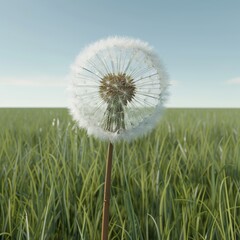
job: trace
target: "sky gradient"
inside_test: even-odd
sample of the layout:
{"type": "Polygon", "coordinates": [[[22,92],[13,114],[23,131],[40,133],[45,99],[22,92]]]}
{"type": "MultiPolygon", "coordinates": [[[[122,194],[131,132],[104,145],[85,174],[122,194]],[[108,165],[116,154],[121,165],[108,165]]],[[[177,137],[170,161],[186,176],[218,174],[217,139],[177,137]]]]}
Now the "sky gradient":
{"type": "Polygon", "coordinates": [[[154,0],[147,1],[131,0],[112,1],[108,0],[99,1],[95,0],[44,0],[40,1],[32,0],[13,0],[1,1],[0,15],[0,107],[66,107],[68,103],[67,90],[67,76],[70,70],[70,66],[82,49],[91,43],[109,36],[127,36],[147,41],[155,50],[163,62],[169,74],[171,83],[169,100],[166,104],[167,107],[230,107],[240,108],[240,33],[239,29],[240,17],[240,0],[214,0],[210,1],[178,0],[160,1],[154,0]]]}

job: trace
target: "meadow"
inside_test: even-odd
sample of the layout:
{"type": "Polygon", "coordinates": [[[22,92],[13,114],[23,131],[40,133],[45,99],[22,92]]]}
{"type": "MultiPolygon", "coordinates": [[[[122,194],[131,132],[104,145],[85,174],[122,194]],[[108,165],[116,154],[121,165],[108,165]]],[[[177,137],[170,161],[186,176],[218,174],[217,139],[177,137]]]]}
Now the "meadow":
{"type": "MultiPolygon", "coordinates": [[[[167,109],[160,123],[152,133],[130,143],[117,143],[114,147],[111,198],[109,240],[185,240],[189,239],[200,240],[206,239],[227,240],[240,239],[240,109],[167,109]]],[[[0,109],[0,240],[13,240],[59,240],[99,240],[101,232],[101,220],[103,201],[103,190],[106,156],[108,144],[87,136],[85,131],[77,128],[65,109],[0,109]]]]}

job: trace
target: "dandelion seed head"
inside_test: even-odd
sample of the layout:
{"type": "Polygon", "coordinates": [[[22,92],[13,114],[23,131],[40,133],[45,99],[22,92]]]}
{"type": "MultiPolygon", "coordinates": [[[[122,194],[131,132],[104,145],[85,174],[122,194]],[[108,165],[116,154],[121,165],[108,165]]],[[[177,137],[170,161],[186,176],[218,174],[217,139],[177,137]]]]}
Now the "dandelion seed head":
{"type": "Polygon", "coordinates": [[[112,142],[120,140],[130,140],[146,133],[154,128],[162,114],[163,106],[167,96],[168,78],[165,70],[158,57],[147,43],[135,39],[118,37],[112,37],[94,43],[82,51],[71,68],[70,84],[69,88],[70,100],[70,104],[69,108],[72,115],[80,127],[86,128],[89,134],[112,142]]]}

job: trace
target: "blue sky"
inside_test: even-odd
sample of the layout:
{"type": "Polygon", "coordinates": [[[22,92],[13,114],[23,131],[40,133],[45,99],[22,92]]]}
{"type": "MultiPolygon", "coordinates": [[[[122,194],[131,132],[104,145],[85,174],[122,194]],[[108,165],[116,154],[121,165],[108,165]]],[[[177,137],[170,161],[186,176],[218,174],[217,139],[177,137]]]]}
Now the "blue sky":
{"type": "Polygon", "coordinates": [[[171,0],[167,1],[159,0],[140,1],[136,0],[123,0],[119,1],[109,0],[39,0],[0,0],[1,5],[0,12],[0,107],[67,107],[67,77],[71,65],[81,50],[87,45],[99,39],[114,35],[134,37],[150,43],[164,63],[169,74],[171,82],[170,95],[166,107],[240,107],[240,33],[239,29],[240,17],[240,0],[171,0]]]}

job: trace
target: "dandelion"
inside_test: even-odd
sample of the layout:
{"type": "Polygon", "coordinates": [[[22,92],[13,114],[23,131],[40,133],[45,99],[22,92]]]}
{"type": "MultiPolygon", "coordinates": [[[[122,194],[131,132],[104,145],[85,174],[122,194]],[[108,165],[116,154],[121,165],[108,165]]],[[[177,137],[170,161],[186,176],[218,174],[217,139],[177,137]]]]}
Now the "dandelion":
{"type": "Polygon", "coordinates": [[[167,93],[167,88],[168,84],[166,71],[157,56],[148,44],[139,40],[128,38],[113,37],[105,40],[101,40],[84,49],[75,62],[72,67],[70,88],[70,110],[73,117],[78,123],[80,127],[87,129],[88,134],[113,142],[121,140],[129,140],[147,133],[154,128],[162,114],[163,106],[167,93]]]}
{"type": "Polygon", "coordinates": [[[93,135],[101,139],[109,141],[108,155],[107,160],[104,193],[104,199],[102,229],[102,240],[106,240],[108,236],[108,221],[109,215],[110,193],[113,143],[120,140],[131,140],[148,132],[153,129],[159,120],[167,94],[168,80],[166,72],[158,57],[147,43],[135,39],[118,37],[112,37],[97,42],[84,49],[78,57],[72,67],[70,87],[70,111],[74,119],[79,126],[86,129],[89,135],[93,135]]]}

